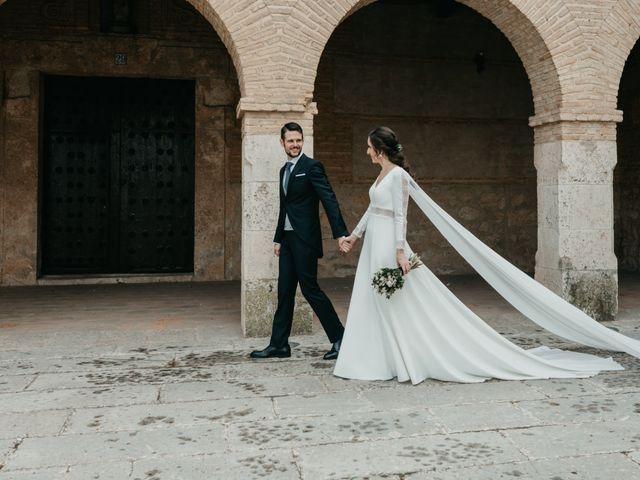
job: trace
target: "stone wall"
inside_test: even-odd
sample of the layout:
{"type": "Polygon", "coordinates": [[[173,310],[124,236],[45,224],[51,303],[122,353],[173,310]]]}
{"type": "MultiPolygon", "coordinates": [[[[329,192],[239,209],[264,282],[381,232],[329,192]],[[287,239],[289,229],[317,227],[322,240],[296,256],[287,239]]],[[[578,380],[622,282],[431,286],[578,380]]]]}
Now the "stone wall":
{"type": "MultiPolygon", "coordinates": [[[[398,133],[417,180],[429,194],[476,235],[521,268],[533,273],[536,247],[536,174],[533,162],[533,134],[527,119],[533,112],[531,91],[524,68],[511,45],[496,27],[470,8],[459,5],[445,12],[439,12],[434,2],[380,2],[356,12],[335,30],[321,59],[315,93],[319,111],[314,124],[316,158],[323,161],[340,200],[349,228],[354,227],[368,202],[368,189],[379,172],[366,155],[366,135],[376,125],[388,125],[398,133]]],[[[414,206],[411,210],[408,239],[413,248],[421,253],[435,273],[462,274],[472,271],[414,206]]],[[[325,228],[327,254],[320,267],[324,276],[352,274],[356,256],[344,257],[338,253],[329,229],[325,228]]]]}
{"type": "Polygon", "coordinates": [[[34,72],[22,71],[12,71],[7,69],[5,76],[5,89],[2,113],[3,117],[2,154],[4,194],[3,200],[2,251],[2,281],[12,283],[34,283],[37,258],[37,197],[38,179],[37,175],[38,155],[38,98],[39,78],[34,72]]]}
{"type": "Polygon", "coordinates": [[[172,78],[187,78],[196,80],[196,118],[195,255],[194,278],[198,280],[239,279],[240,271],[240,127],[235,111],[239,98],[238,80],[229,54],[210,24],[187,2],[164,0],[139,2],[135,13],[137,34],[101,32],[100,2],[92,0],[77,0],[61,2],[9,0],[0,7],[0,64],[5,72],[2,108],[3,123],[0,162],[4,179],[2,209],[4,219],[0,233],[1,284],[34,284],[37,277],[38,182],[41,74],[89,76],[172,78]],[[127,53],[127,65],[115,65],[115,53],[127,53]]]}

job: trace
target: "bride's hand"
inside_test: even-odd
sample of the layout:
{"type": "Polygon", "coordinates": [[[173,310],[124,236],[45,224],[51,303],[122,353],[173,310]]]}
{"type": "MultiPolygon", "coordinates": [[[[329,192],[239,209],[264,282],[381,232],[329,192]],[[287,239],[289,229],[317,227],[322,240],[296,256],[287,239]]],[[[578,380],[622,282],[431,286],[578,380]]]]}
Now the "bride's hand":
{"type": "Polygon", "coordinates": [[[411,265],[406,256],[404,253],[404,250],[397,250],[397,254],[396,256],[397,262],[403,273],[405,276],[411,269],[411,265]]]}
{"type": "Polygon", "coordinates": [[[339,241],[340,249],[343,253],[348,253],[356,242],[357,241],[357,237],[355,235],[351,234],[350,236],[346,237],[342,237],[342,242],[340,243],[339,241]]]}

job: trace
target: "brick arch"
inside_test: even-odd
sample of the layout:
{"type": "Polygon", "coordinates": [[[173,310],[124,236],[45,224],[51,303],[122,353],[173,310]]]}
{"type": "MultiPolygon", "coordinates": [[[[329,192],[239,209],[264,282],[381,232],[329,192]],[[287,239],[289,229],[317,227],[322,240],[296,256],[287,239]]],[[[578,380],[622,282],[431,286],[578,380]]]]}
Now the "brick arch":
{"type": "MultiPolygon", "coordinates": [[[[238,38],[242,24],[242,19],[246,17],[246,13],[237,9],[229,8],[228,3],[223,0],[184,0],[190,4],[210,23],[226,47],[228,52],[232,59],[237,75],[241,93],[243,96],[245,90],[244,71],[244,58],[237,46],[238,42],[238,38]]],[[[254,2],[256,8],[264,7],[264,1],[254,2]]],[[[4,3],[8,0],[0,0],[0,8],[4,3]]]]}
{"type": "Polygon", "coordinates": [[[184,0],[193,6],[212,26],[224,44],[233,62],[242,95],[245,89],[244,82],[244,77],[243,58],[238,50],[235,37],[236,31],[231,31],[228,27],[235,17],[232,12],[223,9],[224,0],[211,0],[207,1],[197,0],[184,0]]]}
{"type": "Polygon", "coordinates": [[[617,98],[624,69],[632,49],[640,39],[640,3],[631,1],[623,1],[616,3],[602,23],[600,40],[603,44],[601,51],[606,52],[601,58],[602,74],[606,80],[604,95],[609,107],[613,109],[617,108],[617,98]]]}
{"type": "MultiPolygon", "coordinates": [[[[543,115],[558,111],[562,107],[563,89],[553,55],[538,26],[550,21],[545,16],[545,10],[528,7],[534,12],[527,12],[514,3],[528,3],[523,1],[495,0],[488,2],[484,0],[457,0],[462,4],[471,8],[492,22],[509,40],[520,58],[528,75],[532,90],[536,115],[543,115]]],[[[316,71],[324,48],[335,28],[352,14],[377,0],[342,0],[334,2],[331,6],[305,0],[298,0],[295,8],[297,15],[293,15],[292,31],[296,31],[298,36],[307,35],[308,52],[306,52],[314,72],[316,71]],[[308,27],[309,20],[314,21],[314,28],[308,27]]],[[[565,25],[572,20],[565,17],[561,25],[565,25]]],[[[314,85],[308,85],[310,96],[314,85]]],[[[547,35],[555,32],[546,29],[547,35]]]]}

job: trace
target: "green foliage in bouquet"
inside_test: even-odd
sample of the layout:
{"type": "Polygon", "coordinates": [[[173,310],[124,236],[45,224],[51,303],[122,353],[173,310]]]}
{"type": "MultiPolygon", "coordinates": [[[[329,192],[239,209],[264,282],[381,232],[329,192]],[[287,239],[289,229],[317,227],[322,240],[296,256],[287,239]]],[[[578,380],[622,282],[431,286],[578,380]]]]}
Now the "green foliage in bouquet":
{"type": "Polygon", "coordinates": [[[385,298],[390,298],[393,293],[404,285],[404,280],[401,268],[382,268],[375,273],[373,277],[372,284],[377,292],[378,293],[387,297],[385,298]]]}
{"type": "MultiPolygon", "coordinates": [[[[404,284],[404,276],[401,268],[391,268],[385,267],[377,271],[374,275],[372,281],[372,285],[377,293],[383,295],[388,299],[398,290],[402,288],[404,284]]],[[[422,262],[418,255],[414,253],[409,257],[410,271],[424,264],[422,262]]]]}

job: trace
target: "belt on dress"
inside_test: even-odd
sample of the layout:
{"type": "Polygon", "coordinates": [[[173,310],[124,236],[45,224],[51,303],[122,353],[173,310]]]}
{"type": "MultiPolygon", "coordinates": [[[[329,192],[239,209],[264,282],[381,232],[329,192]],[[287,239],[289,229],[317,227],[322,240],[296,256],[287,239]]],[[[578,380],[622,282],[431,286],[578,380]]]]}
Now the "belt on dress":
{"type": "Polygon", "coordinates": [[[393,218],[394,214],[392,210],[385,209],[377,207],[370,207],[370,214],[384,216],[389,218],[393,218]]]}

